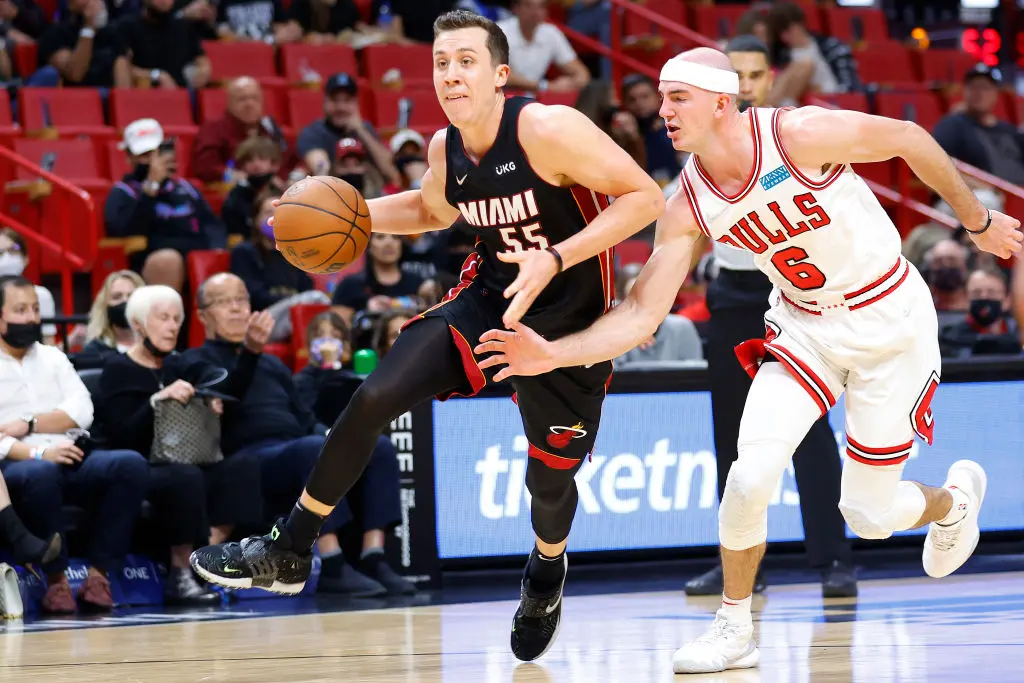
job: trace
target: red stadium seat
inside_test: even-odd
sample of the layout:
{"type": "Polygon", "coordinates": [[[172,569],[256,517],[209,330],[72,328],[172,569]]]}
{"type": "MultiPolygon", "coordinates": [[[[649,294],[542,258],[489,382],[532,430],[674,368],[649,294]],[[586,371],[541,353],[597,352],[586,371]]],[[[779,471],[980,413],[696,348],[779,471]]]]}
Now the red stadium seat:
{"type": "Polygon", "coordinates": [[[537,101],[546,105],[554,105],[554,104],[574,107],[579,95],[579,91],[561,91],[557,92],[547,91],[545,92],[537,93],[537,101]]]}
{"type": "MultiPolygon", "coordinates": [[[[227,93],[225,89],[219,88],[211,88],[198,91],[198,110],[200,123],[218,119],[224,116],[227,108],[227,93]]],[[[279,89],[269,88],[263,91],[263,113],[272,117],[282,129],[286,137],[292,133],[287,108],[283,104],[279,89]]]]}
{"type": "Polygon", "coordinates": [[[931,130],[941,117],[943,113],[939,98],[936,94],[927,92],[919,93],[905,93],[881,92],[876,95],[875,103],[877,115],[898,119],[914,121],[927,130],[931,130]]]}
{"type": "Polygon", "coordinates": [[[397,91],[389,89],[375,89],[372,93],[375,115],[373,120],[378,128],[385,131],[394,129],[398,126],[399,110],[399,101],[405,97],[412,102],[412,112],[409,126],[425,135],[431,135],[439,129],[447,126],[449,122],[441,107],[433,90],[415,90],[397,91]]]}
{"type": "Polygon", "coordinates": [[[865,84],[876,84],[882,87],[909,90],[925,90],[926,86],[918,78],[908,48],[895,41],[888,41],[878,45],[874,45],[869,49],[855,54],[861,81],[865,84]]]}
{"type": "Polygon", "coordinates": [[[189,347],[201,346],[205,338],[205,329],[198,315],[197,303],[195,299],[196,292],[201,284],[210,277],[216,274],[229,271],[230,267],[230,253],[225,250],[195,250],[188,253],[187,258],[187,266],[190,288],[193,298],[189,305],[192,311],[189,327],[189,347]]]}
{"type": "Polygon", "coordinates": [[[0,89],[0,145],[8,148],[12,147],[14,138],[20,136],[22,130],[12,121],[12,114],[8,91],[5,89],[0,89]]]}
{"type": "Polygon", "coordinates": [[[954,84],[961,83],[966,73],[977,64],[977,60],[969,54],[957,49],[929,49],[918,53],[921,66],[921,71],[924,81],[937,85],[954,84]]]}
{"type": "MultiPolygon", "coordinates": [[[[681,24],[686,25],[686,6],[683,0],[648,0],[641,5],[646,9],[651,10],[666,19],[681,24]]],[[[631,36],[658,35],[671,35],[659,26],[641,17],[635,13],[627,11],[624,16],[624,35],[631,36]]]]}
{"type": "MultiPolygon", "coordinates": [[[[14,151],[31,162],[41,166],[45,156],[50,152],[55,156],[51,172],[72,182],[97,180],[103,177],[98,163],[93,141],[87,138],[50,140],[38,138],[23,138],[15,140],[14,151]]],[[[36,176],[26,169],[19,167],[17,177],[24,180],[33,180],[36,176]]]]}
{"type": "Polygon", "coordinates": [[[22,128],[27,131],[36,131],[54,128],[61,137],[87,136],[98,137],[112,137],[117,134],[105,121],[99,91],[93,88],[21,88],[18,99],[22,128]]]}
{"type": "Polygon", "coordinates": [[[345,72],[355,78],[358,74],[355,50],[349,46],[340,44],[314,45],[299,43],[288,43],[280,47],[282,70],[285,78],[291,83],[307,83],[311,71],[317,74],[321,83],[337,72],[345,72]]]}
{"type": "Polygon", "coordinates": [[[362,51],[364,73],[370,82],[370,87],[376,87],[384,84],[384,77],[391,69],[396,69],[400,72],[402,85],[406,87],[428,87],[432,85],[433,71],[433,59],[431,45],[408,45],[380,44],[366,47],[362,51]]]}
{"type": "MultiPolygon", "coordinates": [[[[288,119],[296,132],[300,131],[312,122],[324,118],[324,96],[321,90],[293,89],[287,92],[287,103],[288,119]]],[[[367,97],[364,93],[363,98],[367,97]]]]}
{"type": "Polygon", "coordinates": [[[889,39],[888,25],[883,11],[878,9],[863,8],[823,7],[823,11],[830,35],[839,39],[851,46],[861,42],[868,42],[872,43],[889,39]]]}
{"type": "Polygon", "coordinates": [[[18,43],[13,46],[13,65],[17,74],[24,79],[33,74],[38,68],[38,44],[34,41],[30,43],[18,43]]]}
{"type": "Polygon", "coordinates": [[[816,104],[815,100],[823,100],[837,108],[847,110],[858,111],[866,113],[870,111],[866,93],[844,93],[824,94],[816,93],[812,96],[805,97],[805,104],[816,104]]]}
{"type": "Polygon", "coordinates": [[[166,134],[173,129],[188,130],[194,135],[196,128],[192,113],[192,108],[188,92],[183,89],[129,89],[115,88],[110,91],[110,112],[112,125],[121,130],[137,119],[152,118],[158,121],[166,134]]]}
{"type": "Polygon", "coordinates": [[[702,5],[692,7],[692,28],[703,35],[716,40],[732,37],[733,28],[738,19],[750,9],[748,5],[730,5],[702,5]]]}
{"type": "Polygon", "coordinates": [[[289,310],[292,324],[292,334],[291,343],[298,370],[308,359],[308,342],[306,331],[311,321],[322,312],[329,310],[330,306],[325,304],[305,304],[294,306],[289,310]]]}
{"type": "Polygon", "coordinates": [[[239,76],[250,76],[262,82],[282,81],[276,69],[274,48],[266,43],[254,41],[203,41],[202,46],[211,63],[212,72],[211,76],[212,82],[223,82],[239,76]]]}
{"type": "Polygon", "coordinates": [[[617,268],[630,264],[644,264],[650,258],[652,251],[652,247],[647,241],[638,239],[631,239],[623,242],[615,247],[615,265],[617,268]]]}

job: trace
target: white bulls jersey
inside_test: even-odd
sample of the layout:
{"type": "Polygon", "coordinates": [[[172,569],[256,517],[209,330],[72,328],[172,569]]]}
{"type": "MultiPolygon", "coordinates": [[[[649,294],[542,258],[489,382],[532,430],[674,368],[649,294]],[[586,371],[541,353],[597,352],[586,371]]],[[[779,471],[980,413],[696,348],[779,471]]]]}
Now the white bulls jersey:
{"type": "Polygon", "coordinates": [[[755,154],[748,182],[739,193],[730,198],[717,187],[692,154],[682,171],[682,185],[702,231],[714,241],[752,252],[756,264],[782,293],[799,300],[822,300],[854,293],[893,270],[892,276],[899,276],[895,269],[901,254],[900,234],[865,182],[846,164],[832,166],[822,175],[809,177],[789,160],[780,140],[779,123],[786,110],[762,108],[748,109],[755,154]]]}

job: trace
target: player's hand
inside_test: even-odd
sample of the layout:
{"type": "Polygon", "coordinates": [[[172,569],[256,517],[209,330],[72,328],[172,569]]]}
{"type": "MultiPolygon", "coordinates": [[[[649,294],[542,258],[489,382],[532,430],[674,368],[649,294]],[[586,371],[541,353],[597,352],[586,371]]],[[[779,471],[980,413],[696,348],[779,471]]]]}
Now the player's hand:
{"type": "MultiPolygon", "coordinates": [[[[1012,254],[1020,252],[1022,247],[1021,243],[1024,237],[1020,229],[1021,225],[1020,221],[1010,216],[993,210],[991,214],[991,224],[985,232],[977,235],[969,232],[971,240],[981,249],[1002,258],[1010,258],[1012,254]]],[[[984,227],[971,225],[966,227],[970,230],[977,230],[984,227]]]]}
{"type": "Polygon", "coordinates": [[[536,249],[520,252],[504,252],[496,254],[503,262],[519,264],[519,275],[504,292],[505,299],[513,298],[502,319],[504,326],[510,329],[521,320],[539,294],[558,272],[558,262],[556,257],[548,251],[536,249]]]}
{"type": "Polygon", "coordinates": [[[270,335],[274,327],[275,322],[272,316],[265,310],[260,312],[251,314],[246,330],[245,336],[243,342],[247,349],[255,353],[261,353],[265,344],[268,342],[270,335]]]}
{"type": "Polygon", "coordinates": [[[533,330],[517,321],[511,325],[512,330],[490,330],[481,335],[479,344],[474,349],[475,356],[490,353],[494,354],[479,362],[478,366],[483,369],[502,365],[506,366],[495,375],[494,381],[501,381],[512,376],[533,376],[549,372],[557,367],[552,343],[547,341],[533,330]]]}

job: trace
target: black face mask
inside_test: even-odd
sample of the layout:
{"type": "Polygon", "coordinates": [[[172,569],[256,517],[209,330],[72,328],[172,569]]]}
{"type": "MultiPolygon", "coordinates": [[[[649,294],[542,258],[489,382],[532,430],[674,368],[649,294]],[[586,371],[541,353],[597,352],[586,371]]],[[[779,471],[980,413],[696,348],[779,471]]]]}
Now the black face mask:
{"type": "Polygon", "coordinates": [[[274,175],[271,173],[264,173],[266,174],[253,175],[249,175],[247,180],[250,187],[257,191],[259,191],[270,182],[274,175]]]}
{"type": "Polygon", "coordinates": [[[970,301],[969,310],[971,316],[980,326],[987,327],[998,321],[1003,316],[1002,301],[995,299],[977,299],[970,301]]]}
{"type": "Polygon", "coordinates": [[[126,316],[126,310],[127,302],[122,302],[115,305],[111,305],[107,307],[108,319],[112,326],[122,329],[129,329],[129,325],[126,316]]]}
{"type": "Polygon", "coordinates": [[[637,118],[638,126],[640,133],[642,134],[652,129],[655,121],[660,118],[657,113],[651,115],[637,118]]]}
{"type": "Polygon", "coordinates": [[[964,274],[960,269],[953,267],[940,267],[931,271],[930,278],[931,284],[940,291],[949,292],[955,291],[961,288],[964,284],[964,274]]]}
{"type": "Polygon", "coordinates": [[[150,168],[150,163],[140,163],[135,166],[134,171],[134,178],[139,182],[145,181],[148,176],[150,168]]]}
{"type": "Polygon", "coordinates": [[[7,331],[2,334],[2,338],[10,347],[18,349],[23,349],[27,348],[33,344],[42,340],[41,323],[15,323],[7,322],[7,331]]]}
{"type": "Polygon", "coordinates": [[[148,337],[144,337],[143,340],[144,348],[152,355],[156,358],[161,359],[170,355],[173,351],[165,351],[156,347],[148,337]]]}
{"type": "Polygon", "coordinates": [[[354,188],[361,193],[363,191],[364,181],[364,174],[344,174],[337,177],[349,184],[354,188]]]}

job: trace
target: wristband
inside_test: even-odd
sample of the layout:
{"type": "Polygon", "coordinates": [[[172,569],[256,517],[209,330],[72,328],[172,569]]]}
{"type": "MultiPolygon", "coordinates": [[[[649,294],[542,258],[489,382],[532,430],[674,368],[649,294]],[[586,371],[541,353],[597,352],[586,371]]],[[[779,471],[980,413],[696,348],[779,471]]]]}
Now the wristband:
{"type": "Polygon", "coordinates": [[[977,231],[968,229],[964,226],[965,231],[969,233],[974,235],[978,235],[982,234],[987,231],[990,227],[992,222],[992,213],[990,209],[987,209],[987,219],[986,223],[983,228],[977,231]]]}
{"type": "Polygon", "coordinates": [[[30,452],[30,458],[33,460],[41,460],[44,450],[37,447],[33,447],[30,452]]]}
{"type": "Polygon", "coordinates": [[[95,37],[95,30],[90,27],[85,27],[80,30],[79,35],[81,38],[85,38],[92,39],[95,37]]]}
{"type": "Polygon", "coordinates": [[[564,268],[563,260],[561,256],[557,250],[553,247],[549,247],[545,250],[552,254],[555,258],[557,262],[558,268],[557,273],[563,272],[564,268]]]}

